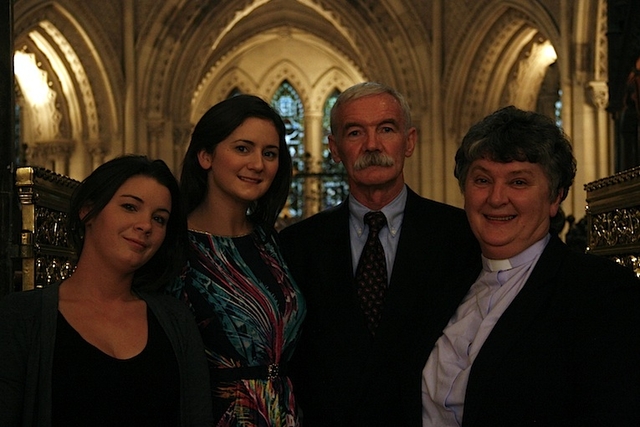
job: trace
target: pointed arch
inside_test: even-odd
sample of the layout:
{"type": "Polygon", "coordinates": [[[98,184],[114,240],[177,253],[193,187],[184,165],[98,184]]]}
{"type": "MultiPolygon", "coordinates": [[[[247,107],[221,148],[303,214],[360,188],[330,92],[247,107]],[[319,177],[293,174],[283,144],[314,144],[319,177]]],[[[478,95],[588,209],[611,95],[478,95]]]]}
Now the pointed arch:
{"type": "Polygon", "coordinates": [[[245,70],[238,68],[234,68],[228,70],[221,75],[216,74],[213,70],[206,74],[193,95],[191,103],[192,107],[190,113],[189,122],[195,125],[202,115],[213,105],[225,99],[232,90],[236,88],[243,93],[258,94],[259,90],[255,82],[252,78],[245,70]]]}
{"type": "Polygon", "coordinates": [[[275,64],[272,69],[263,76],[259,85],[261,92],[270,99],[286,80],[296,92],[304,105],[309,105],[310,100],[309,97],[311,85],[306,78],[306,73],[295,63],[288,59],[285,59],[275,64]]]}
{"type": "MultiPolygon", "coordinates": [[[[59,123],[58,129],[41,135],[43,139],[29,142],[37,144],[31,152],[36,163],[52,156],[66,164],[59,172],[82,178],[103,160],[105,154],[110,152],[118,133],[118,101],[117,92],[113,90],[111,64],[106,64],[98,52],[110,52],[102,46],[98,47],[94,38],[89,32],[92,26],[82,19],[87,16],[77,9],[70,10],[55,2],[50,2],[26,11],[16,5],[15,40],[16,50],[34,55],[49,79],[56,102],[55,120],[59,123]],[[81,166],[67,169],[70,164],[81,166]],[[78,161],[70,162],[73,157],[78,161]]],[[[30,116],[42,123],[51,123],[51,117],[38,117],[42,112],[25,113],[25,120],[30,116]]],[[[23,103],[22,109],[31,108],[27,103],[23,103]]]]}
{"type": "MultiPolygon", "coordinates": [[[[556,58],[547,57],[547,47],[558,48],[554,41],[559,42],[557,26],[547,11],[526,1],[487,1],[479,5],[468,30],[477,37],[461,39],[456,55],[451,56],[446,66],[450,72],[445,72],[445,84],[447,92],[444,97],[444,130],[446,138],[443,161],[447,172],[453,169],[453,161],[460,139],[472,124],[499,107],[511,104],[528,109],[535,109],[537,96],[549,66],[556,58]]],[[[458,205],[462,203],[457,183],[449,180],[450,184],[446,184],[445,201],[458,205]]]]}
{"type": "Polygon", "coordinates": [[[314,84],[311,96],[310,97],[310,109],[322,111],[328,97],[337,89],[340,93],[353,85],[365,81],[364,76],[349,74],[347,74],[343,68],[336,67],[332,67],[322,74],[314,84]]]}

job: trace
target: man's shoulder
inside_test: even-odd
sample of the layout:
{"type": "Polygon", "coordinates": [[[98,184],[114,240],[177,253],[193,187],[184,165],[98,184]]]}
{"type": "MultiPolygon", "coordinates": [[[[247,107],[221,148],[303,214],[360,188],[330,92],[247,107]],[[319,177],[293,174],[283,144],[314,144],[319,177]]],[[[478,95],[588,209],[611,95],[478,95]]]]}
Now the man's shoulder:
{"type": "Polygon", "coordinates": [[[465,215],[464,210],[458,207],[421,196],[409,189],[409,191],[405,210],[414,209],[428,210],[434,212],[449,215],[465,215]]]}
{"type": "Polygon", "coordinates": [[[417,227],[421,229],[428,228],[435,226],[444,231],[451,233],[457,231],[463,232],[466,234],[471,234],[465,210],[445,203],[426,198],[410,192],[405,208],[403,226],[410,224],[412,228],[417,227]]]}
{"type": "Polygon", "coordinates": [[[343,219],[348,220],[348,211],[345,213],[346,207],[342,205],[337,205],[317,213],[305,219],[301,220],[286,227],[279,233],[281,237],[285,239],[292,235],[306,234],[325,233],[327,232],[326,226],[332,226],[339,225],[343,219]]]}

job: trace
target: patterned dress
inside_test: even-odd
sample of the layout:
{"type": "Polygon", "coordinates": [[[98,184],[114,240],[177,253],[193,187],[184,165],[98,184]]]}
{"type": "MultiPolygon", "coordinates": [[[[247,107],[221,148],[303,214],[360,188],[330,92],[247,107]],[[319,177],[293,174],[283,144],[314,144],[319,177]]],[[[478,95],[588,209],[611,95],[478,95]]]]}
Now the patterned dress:
{"type": "Polygon", "coordinates": [[[198,231],[189,231],[190,248],[187,265],[183,274],[172,286],[171,293],[186,302],[194,312],[204,343],[211,374],[214,417],[218,426],[299,426],[299,420],[290,380],[286,375],[286,365],[293,352],[305,312],[305,303],[285,264],[272,234],[257,226],[253,233],[240,237],[221,237],[198,231]]]}

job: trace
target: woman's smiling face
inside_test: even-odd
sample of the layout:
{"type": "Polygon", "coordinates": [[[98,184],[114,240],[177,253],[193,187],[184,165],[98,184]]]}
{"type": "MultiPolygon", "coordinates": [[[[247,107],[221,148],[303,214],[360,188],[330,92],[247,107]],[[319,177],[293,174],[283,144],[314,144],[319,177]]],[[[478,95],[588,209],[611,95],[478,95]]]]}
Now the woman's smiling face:
{"type": "Polygon", "coordinates": [[[514,161],[506,163],[496,162],[482,158],[474,161],[471,165],[466,179],[464,192],[465,208],[471,227],[482,248],[483,256],[492,259],[507,259],[520,253],[542,238],[549,232],[550,220],[558,211],[560,203],[560,195],[551,201],[549,181],[541,166],[536,163],[514,161]]]}
{"type": "Polygon", "coordinates": [[[268,191],[278,171],[279,161],[279,136],[273,123],[266,119],[250,117],[234,130],[227,138],[216,145],[212,153],[208,153],[204,150],[199,153],[199,161],[202,168],[208,171],[208,197],[218,203],[230,203],[248,206],[261,197],[268,191]]]}
{"type": "MultiPolygon", "coordinates": [[[[123,183],[103,209],[85,224],[85,235],[82,256],[93,256],[124,273],[132,273],[151,259],[163,243],[166,233],[166,228],[171,212],[171,195],[169,189],[153,178],[136,174],[123,183]]],[[[86,214],[87,208],[80,212],[81,217],[86,214]]]]}

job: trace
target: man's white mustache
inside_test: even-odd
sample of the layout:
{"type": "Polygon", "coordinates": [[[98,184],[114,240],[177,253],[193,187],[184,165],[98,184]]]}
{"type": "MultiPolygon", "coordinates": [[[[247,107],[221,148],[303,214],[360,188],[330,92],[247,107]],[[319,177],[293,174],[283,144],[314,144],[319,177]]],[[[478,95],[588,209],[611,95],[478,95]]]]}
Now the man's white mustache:
{"type": "Polygon", "coordinates": [[[354,171],[359,171],[371,166],[377,166],[388,167],[393,166],[395,162],[393,158],[385,154],[378,152],[369,152],[364,154],[355,161],[354,166],[354,171]]]}

